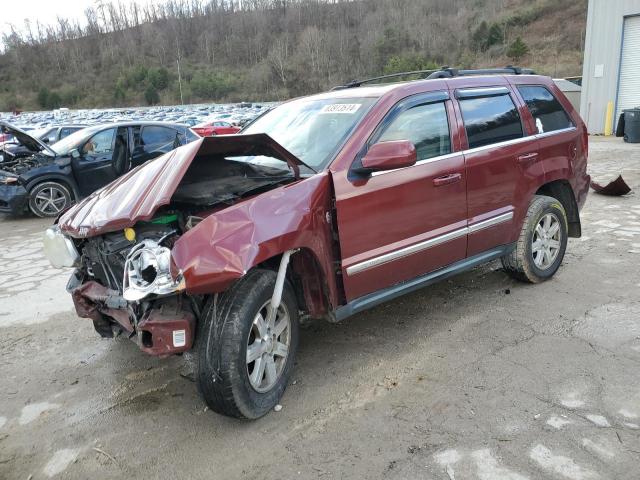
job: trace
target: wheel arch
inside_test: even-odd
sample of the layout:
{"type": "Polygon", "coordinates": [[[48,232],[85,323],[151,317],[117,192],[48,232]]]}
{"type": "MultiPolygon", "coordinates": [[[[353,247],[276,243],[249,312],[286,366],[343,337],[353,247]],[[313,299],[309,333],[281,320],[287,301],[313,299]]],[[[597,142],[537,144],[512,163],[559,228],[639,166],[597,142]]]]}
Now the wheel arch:
{"type": "Polygon", "coordinates": [[[568,233],[569,237],[579,238],[581,235],[581,223],[579,213],[579,209],[575,197],[574,192],[568,180],[564,179],[558,179],[544,184],[537,189],[535,195],[545,195],[557,199],[562,205],[567,214],[568,228],[568,233]]]}
{"type": "Polygon", "coordinates": [[[67,188],[72,196],[72,201],[80,199],[78,188],[75,181],[71,180],[67,177],[63,175],[49,174],[50,175],[40,176],[30,180],[25,187],[31,196],[31,191],[37,186],[43,183],[50,182],[60,183],[67,188]]]}
{"type": "MultiPolygon", "coordinates": [[[[293,287],[299,307],[305,315],[314,318],[322,318],[327,316],[332,309],[326,275],[315,252],[309,248],[304,247],[296,249],[290,259],[290,263],[287,272],[287,279],[293,287]]],[[[277,271],[284,252],[267,259],[258,264],[253,268],[262,268],[277,271]]]]}

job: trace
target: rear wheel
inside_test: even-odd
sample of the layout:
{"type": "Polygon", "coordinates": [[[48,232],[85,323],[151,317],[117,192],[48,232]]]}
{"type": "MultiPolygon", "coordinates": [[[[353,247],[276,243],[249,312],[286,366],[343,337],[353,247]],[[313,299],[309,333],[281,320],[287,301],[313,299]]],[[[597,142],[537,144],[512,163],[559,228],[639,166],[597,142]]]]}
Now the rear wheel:
{"type": "Polygon", "coordinates": [[[276,279],[276,272],[256,269],[250,272],[231,290],[220,295],[216,303],[212,301],[207,306],[199,327],[197,342],[197,368],[196,377],[199,389],[209,407],[218,413],[233,417],[254,419],[263,416],[278,403],[286,388],[295,358],[298,339],[298,323],[296,298],[290,285],[285,281],[281,304],[275,312],[271,307],[270,302],[276,279]]]}
{"type": "Polygon", "coordinates": [[[37,185],[31,190],[29,198],[29,206],[31,211],[39,217],[56,217],[69,206],[71,205],[72,197],[68,188],[62,184],[57,182],[44,182],[37,185]]]}
{"type": "Polygon", "coordinates": [[[508,255],[502,258],[503,267],[507,273],[518,280],[533,283],[539,283],[552,277],[558,269],[563,259],[567,245],[568,233],[568,225],[566,213],[562,205],[557,199],[546,196],[536,195],[528,210],[515,250],[508,255]]]}

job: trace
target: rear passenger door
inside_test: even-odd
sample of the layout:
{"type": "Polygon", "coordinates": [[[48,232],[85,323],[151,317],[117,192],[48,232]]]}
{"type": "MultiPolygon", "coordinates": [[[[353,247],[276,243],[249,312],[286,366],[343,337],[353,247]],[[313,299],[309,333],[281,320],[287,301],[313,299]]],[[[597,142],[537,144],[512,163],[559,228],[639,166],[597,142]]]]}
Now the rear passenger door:
{"type": "Polygon", "coordinates": [[[468,237],[467,256],[471,257],[494,247],[515,241],[529,201],[531,185],[536,176],[543,174],[542,167],[538,160],[538,145],[535,136],[529,135],[522,120],[523,106],[508,87],[465,88],[455,91],[467,140],[467,147],[464,152],[467,181],[468,223],[468,237]]]}
{"type": "Polygon", "coordinates": [[[567,113],[549,89],[541,85],[518,85],[516,88],[526,104],[535,124],[538,142],[538,150],[545,172],[545,182],[556,180],[560,178],[571,178],[571,172],[572,164],[576,158],[580,144],[580,133],[567,113]]]}
{"type": "Polygon", "coordinates": [[[418,163],[410,167],[378,172],[360,177],[350,172],[347,181],[335,181],[336,206],[342,259],[343,279],[347,300],[351,300],[448,265],[464,258],[466,250],[466,178],[464,174],[464,160],[461,152],[454,153],[449,123],[456,124],[449,95],[442,91],[408,98],[396,105],[380,124],[354,162],[355,168],[370,146],[377,143],[398,140],[409,140],[415,145],[418,163]]]}

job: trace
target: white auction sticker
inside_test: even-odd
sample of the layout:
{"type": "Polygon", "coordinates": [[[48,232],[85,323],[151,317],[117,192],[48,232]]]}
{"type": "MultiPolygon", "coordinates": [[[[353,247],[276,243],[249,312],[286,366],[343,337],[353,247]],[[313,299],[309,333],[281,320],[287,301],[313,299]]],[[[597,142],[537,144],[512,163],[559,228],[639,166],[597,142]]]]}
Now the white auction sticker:
{"type": "Polygon", "coordinates": [[[186,331],[184,330],[174,330],[173,333],[173,346],[176,347],[182,347],[186,345],[186,331]]]}
{"type": "Polygon", "coordinates": [[[341,113],[352,114],[356,112],[360,108],[361,104],[331,104],[323,106],[320,113],[341,113]]]}

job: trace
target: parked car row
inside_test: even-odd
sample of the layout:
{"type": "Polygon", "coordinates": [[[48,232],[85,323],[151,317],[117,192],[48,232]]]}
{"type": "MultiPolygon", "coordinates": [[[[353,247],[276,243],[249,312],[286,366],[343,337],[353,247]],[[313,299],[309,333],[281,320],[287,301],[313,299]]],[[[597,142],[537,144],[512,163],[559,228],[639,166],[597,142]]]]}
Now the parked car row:
{"type": "Polygon", "coordinates": [[[240,104],[220,104],[169,106],[161,106],[141,108],[111,109],[87,109],[77,110],[61,109],[53,111],[33,112],[23,112],[19,114],[0,113],[0,121],[4,121],[20,128],[24,131],[43,129],[64,124],[74,124],[88,126],[112,122],[139,121],[158,121],[181,124],[191,127],[206,122],[222,121],[232,126],[240,127],[271,108],[274,104],[266,103],[255,104],[249,103],[240,104]]]}

